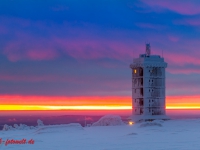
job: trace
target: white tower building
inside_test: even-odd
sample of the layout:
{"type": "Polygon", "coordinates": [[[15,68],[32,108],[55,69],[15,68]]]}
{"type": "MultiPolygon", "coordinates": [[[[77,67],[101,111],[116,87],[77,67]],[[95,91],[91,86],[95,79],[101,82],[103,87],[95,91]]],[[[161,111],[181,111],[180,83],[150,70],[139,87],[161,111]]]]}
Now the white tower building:
{"type": "Polygon", "coordinates": [[[136,121],[143,120],[164,119],[168,119],[165,112],[165,69],[167,66],[167,64],[161,56],[157,55],[151,55],[150,44],[148,44],[150,43],[146,44],[146,54],[140,54],[139,58],[137,58],[133,59],[133,63],[129,66],[132,70],[132,120],[136,121]]]}

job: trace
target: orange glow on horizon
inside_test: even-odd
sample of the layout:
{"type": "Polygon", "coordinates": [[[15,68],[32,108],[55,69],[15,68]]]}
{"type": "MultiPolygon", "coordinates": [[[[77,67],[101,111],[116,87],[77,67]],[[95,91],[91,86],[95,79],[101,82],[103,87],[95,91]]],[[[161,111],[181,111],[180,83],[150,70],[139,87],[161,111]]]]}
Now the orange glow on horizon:
{"type": "Polygon", "coordinates": [[[52,106],[36,105],[0,105],[0,110],[130,110],[131,108],[131,106],[52,106]]]}
{"type": "MultiPolygon", "coordinates": [[[[132,108],[132,106],[52,106],[36,105],[0,105],[0,110],[131,110],[132,108]]],[[[166,109],[200,109],[200,105],[198,106],[167,106],[166,109]]]]}
{"type": "MultiPolygon", "coordinates": [[[[43,96],[16,96],[4,95],[0,95],[0,110],[131,110],[132,108],[131,104],[132,106],[131,97],[129,96],[96,96],[69,97],[43,96]]],[[[167,97],[166,98],[166,109],[200,109],[200,96],[169,96],[167,97]]]]}

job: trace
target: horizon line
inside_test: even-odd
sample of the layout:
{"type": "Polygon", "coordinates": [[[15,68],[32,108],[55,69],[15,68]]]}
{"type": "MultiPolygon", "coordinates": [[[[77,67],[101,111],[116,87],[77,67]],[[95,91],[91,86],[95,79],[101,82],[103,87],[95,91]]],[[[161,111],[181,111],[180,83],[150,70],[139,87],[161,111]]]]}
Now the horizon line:
{"type": "MultiPolygon", "coordinates": [[[[0,105],[0,111],[16,111],[25,110],[23,111],[34,110],[38,111],[47,110],[80,110],[132,110],[132,106],[124,105],[125,106],[113,105],[108,105],[100,106],[94,105],[76,106],[64,106],[46,105],[0,105]]],[[[166,110],[181,110],[188,109],[200,109],[200,106],[180,106],[173,106],[169,105],[171,106],[166,106],[166,110]]]]}

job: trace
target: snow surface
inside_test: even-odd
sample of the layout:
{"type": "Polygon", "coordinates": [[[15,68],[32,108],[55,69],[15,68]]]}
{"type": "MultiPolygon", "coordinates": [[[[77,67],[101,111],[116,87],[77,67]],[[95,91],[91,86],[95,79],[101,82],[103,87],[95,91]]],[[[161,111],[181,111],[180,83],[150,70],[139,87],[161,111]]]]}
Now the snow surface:
{"type": "Polygon", "coordinates": [[[145,122],[141,124],[140,123],[140,127],[154,126],[158,126],[162,127],[162,124],[154,121],[150,122],[145,122]]]}
{"type": "Polygon", "coordinates": [[[4,150],[42,150],[46,149],[55,150],[200,150],[200,119],[188,119],[186,120],[178,120],[158,121],[137,123],[132,125],[112,126],[105,126],[81,127],[80,124],[52,125],[48,125],[40,126],[36,128],[29,130],[16,130],[0,131],[0,140],[2,137],[3,140],[12,139],[18,140],[23,139],[32,139],[36,142],[33,144],[9,145],[0,144],[0,149],[4,150]]]}
{"type": "Polygon", "coordinates": [[[106,115],[101,118],[96,122],[91,125],[94,126],[113,126],[120,125],[124,125],[123,121],[122,121],[120,116],[114,115],[106,115]]]}

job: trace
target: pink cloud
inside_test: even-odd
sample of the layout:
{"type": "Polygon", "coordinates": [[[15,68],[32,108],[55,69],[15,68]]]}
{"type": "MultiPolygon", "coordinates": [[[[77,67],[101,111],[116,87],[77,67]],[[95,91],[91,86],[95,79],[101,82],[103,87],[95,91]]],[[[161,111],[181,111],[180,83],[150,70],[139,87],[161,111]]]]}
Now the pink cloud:
{"type": "MultiPolygon", "coordinates": [[[[60,52],[61,51],[74,58],[79,60],[82,59],[96,59],[107,58],[116,59],[125,62],[132,59],[134,57],[138,57],[139,54],[145,52],[145,45],[138,43],[133,42],[131,43],[118,42],[110,40],[106,40],[102,39],[100,40],[78,39],[74,40],[66,39],[55,38],[45,39],[35,39],[34,37],[24,36],[17,41],[11,42],[5,47],[4,52],[11,61],[17,61],[22,59],[39,60],[49,60],[58,58],[61,55],[60,52]]],[[[191,49],[194,52],[189,55],[182,53],[178,53],[175,51],[164,51],[164,55],[165,59],[168,63],[173,64],[177,66],[183,66],[189,64],[200,65],[200,61],[198,57],[198,51],[195,50],[197,43],[193,41],[193,43],[189,44],[195,46],[193,48],[187,45],[181,45],[180,49],[185,48],[191,49]]],[[[179,69],[172,68],[167,71],[174,73],[199,73],[199,70],[195,69],[196,68],[190,69],[185,68],[179,69]]],[[[98,63],[105,67],[109,68],[116,67],[116,65],[112,63],[100,62],[98,63]]],[[[161,54],[162,50],[159,48],[153,47],[153,54],[161,54]]],[[[171,41],[175,42],[179,41],[179,38],[173,35],[168,37],[171,41]]]]}
{"type": "Polygon", "coordinates": [[[28,49],[25,51],[26,50],[15,49],[18,47],[12,48],[11,44],[10,46],[7,46],[4,51],[4,54],[7,55],[8,59],[11,61],[15,62],[16,61],[27,59],[34,60],[51,60],[57,58],[58,56],[57,52],[53,49],[47,48],[43,49],[39,49],[36,47],[35,49],[31,48],[33,49],[28,49]]]}
{"type": "Polygon", "coordinates": [[[50,75],[46,76],[47,75],[40,76],[34,75],[30,76],[32,75],[27,76],[23,75],[14,75],[6,74],[8,75],[4,74],[1,74],[0,76],[0,80],[9,81],[24,81],[33,82],[48,81],[52,81],[56,79],[54,76],[48,76],[50,75]]]}
{"type": "Polygon", "coordinates": [[[58,53],[54,47],[54,45],[47,39],[41,39],[23,34],[24,35],[18,35],[16,39],[12,41],[8,42],[4,49],[4,53],[8,58],[11,61],[16,61],[24,59],[37,60],[49,60],[54,59],[58,57],[58,53]]]}
{"type": "Polygon", "coordinates": [[[58,54],[56,53],[57,52],[51,49],[46,50],[42,49],[31,49],[27,52],[27,56],[29,59],[36,60],[50,60],[56,58],[58,54]]]}
{"type": "Polygon", "coordinates": [[[200,12],[200,8],[199,10],[200,4],[198,3],[193,3],[189,0],[166,0],[168,1],[164,0],[141,0],[145,3],[149,5],[154,7],[156,6],[168,9],[176,12],[181,14],[190,15],[199,14],[200,12]]]}
{"type": "MultiPolygon", "coordinates": [[[[198,50],[198,41],[186,41],[188,42],[181,41],[181,45],[177,45],[175,49],[174,49],[173,44],[169,46],[173,48],[173,49],[167,50],[166,48],[163,52],[163,53],[165,60],[171,64],[173,64],[183,66],[187,64],[200,65],[200,61],[199,57],[200,53],[198,50]],[[186,53],[184,52],[189,52],[187,51],[191,51],[191,53],[186,53]],[[179,51],[182,50],[182,52],[179,51]],[[178,51],[175,50],[177,49],[178,51]]],[[[157,55],[158,54],[163,51],[161,50],[163,49],[157,48],[159,47],[154,47],[153,49],[157,55]]]]}
{"type": "MultiPolygon", "coordinates": [[[[133,56],[133,51],[139,50],[141,46],[137,42],[131,41],[126,41],[126,42],[119,40],[118,41],[105,38],[100,38],[102,39],[97,38],[98,36],[92,34],[85,31],[81,29],[72,27],[66,22],[61,26],[54,24],[54,34],[52,34],[52,27],[47,26],[43,23],[37,21],[33,22],[26,20],[14,18],[8,19],[10,18],[2,18],[6,23],[3,24],[14,25],[18,29],[13,31],[15,32],[10,31],[11,36],[12,34],[12,39],[7,42],[3,48],[3,52],[7,57],[11,61],[17,61],[26,59],[33,60],[50,60],[58,58],[61,54],[65,53],[70,56],[76,59],[92,59],[111,58],[120,60],[124,61],[126,59],[131,59],[133,56]],[[44,37],[40,35],[36,35],[30,31],[26,32],[24,31],[24,27],[30,27],[40,31],[48,33],[48,37],[46,34],[44,37]],[[59,37],[60,31],[65,32],[70,35],[79,35],[74,39],[70,39],[67,35],[65,36],[59,37]]],[[[111,34],[117,34],[115,32],[111,34]]],[[[119,37],[119,34],[115,35],[119,37]]],[[[92,30],[92,32],[97,32],[95,31],[92,30]]],[[[143,50],[145,48],[142,46],[143,50]]],[[[120,31],[116,32],[119,33],[120,31]]]]}
{"type": "MultiPolygon", "coordinates": [[[[26,33],[22,30],[13,33],[14,38],[7,42],[3,48],[3,52],[7,57],[11,61],[17,61],[26,59],[33,60],[52,60],[58,58],[64,53],[74,58],[79,60],[90,59],[102,59],[107,58],[116,59],[122,62],[127,63],[127,59],[131,64],[132,57],[138,57],[138,55],[145,52],[145,42],[137,42],[140,41],[136,39],[132,40],[133,39],[123,40],[125,39],[114,40],[107,38],[96,38],[99,36],[88,36],[90,33],[85,32],[80,29],[70,28],[68,33],[75,35],[79,34],[77,38],[62,37],[52,34],[48,36],[44,37],[32,34],[33,33],[26,33]]],[[[171,48],[168,52],[165,48],[164,55],[165,59],[168,63],[173,64],[177,66],[183,66],[187,64],[191,64],[200,65],[199,57],[196,57],[200,55],[197,48],[199,47],[199,41],[183,41],[183,37],[169,33],[166,37],[166,35],[156,34],[152,35],[151,44],[158,43],[165,45],[162,47],[171,48]],[[176,52],[176,49],[183,49],[183,53],[176,52]],[[189,54],[184,54],[189,50],[193,52],[189,54]],[[181,42],[181,45],[177,44],[173,45],[174,43],[178,43],[181,42]]],[[[180,69],[169,69],[170,72],[182,72],[186,73],[193,72],[198,72],[198,69],[186,69],[188,68],[180,69]]],[[[47,30],[50,34],[49,27],[45,28],[45,25],[38,22],[34,24],[40,30],[47,30]]],[[[153,45],[152,46],[152,53],[161,55],[162,49],[153,45]]],[[[127,35],[123,31],[119,31],[115,32],[111,31],[112,36],[120,36],[122,37],[127,35]]],[[[112,63],[98,62],[101,65],[109,68],[116,67],[116,65],[112,63]]],[[[149,24],[137,24],[143,27],[156,28],[156,26],[149,24]]],[[[22,26],[28,26],[33,24],[28,21],[22,21],[22,26]]],[[[195,23],[198,24],[198,22],[195,23]]],[[[144,38],[141,39],[144,40],[144,38]]]]}
{"type": "Polygon", "coordinates": [[[101,39],[95,40],[91,39],[77,39],[75,40],[63,39],[55,38],[57,39],[53,40],[65,52],[72,57],[79,59],[91,59],[108,58],[112,58],[122,60],[128,57],[129,59],[132,54],[132,49],[131,45],[126,45],[126,43],[115,41],[101,39]]]}
{"type": "Polygon", "coordinates": [[[108,58],[115,59],[123,61],[127,59],[131,59],[133,56],[133,50],[140,49],[138,45],[139,44],[128,44],[121,42],[112,41],[104,40],[100,40],[78,39],[74,40],[66,39],[55,38],[47,39],[36,39],[33,37],[24,36],[26,37],[19,37],[19,39],[15,41],[10,42],[6,45],[4,49],[4,53],[8,58],[11,61],[16,61],[25,59],[34,60],[50,60],[58,58],[61,54],[61,51],[72,57],[76,59],[95,59],[108,58]]]}
{"type": "MultiPolygon", "coordinates": [[[[198,50],[196,45],[198,45],[197,41],[192,41],[194,42],[189,41],[187,42],[183,42],[182,45],[180,45],[175,49],[179,49],[179,51],[174,50],[175,51],[169,50],[170,51],[164,50],[163,52],[165,61],[167,62],[170,67],[167,68],[167,71],[171,73],[179,74],[179,73],[183,74],[200,73],[200,71],[197,66],[200,66],[200,60],[198,56],[200,55],[200,53],[198,50]],[[185,53],[185,50],[181,53],[180,51],[182,49],[186,49],[190,50],[192,52],[190,53],[185,53]]],[[[160,54],[158,53],[162,51],[160,48],[156,48],[155,46],[154,50],[156,54],[160,54]]],[[[172,47],[173,47],[173,45],[169,46],[172,47]]]]}
{"type": "Polygon", "coordinates": [[[180,39],[176,36],[170,35],[168,37],[170,41],[174,42],[178,42],[179,40],[180,39]]]}
{"type": "Polygon", "coordinates": [[[188,74],[195,73],[200,74],[200,70],[199,69],[189,68],[182,68],[177,66],[177,68],[169,68],[168,66],[167,71],[169,71],[170,73],[177,74],[188,74]]]}
{"type": "MultiPolygon", "coordinates": [[[[71,83],[69,82],[76,83],[81,83],[84,81],[77,81],[78,76],[77,78],[75,75],[73,75],[65,74],[64,76],[54,75],[44,74],[46,75],[34,75],[36,74],[30,75],[31,74],[27,75],[24,75],[23,73],[19,75],[14,75],[5,73],[1,73],[0,76],[0,80],[7,81],[15,81],[32,82],[42,82],[40,81],[47,82],[66,82],[71,83]]],[[[83,77],[86,78],[88,77],[83,77]]],[[[88,78],[87,81],[89,80],[88,78]]],[[[85,80],[84,82],[86,82],[85,80]]]]}
{"type": "Polygon", "coordinates": [[[200,59],[198,57],[194,57],[193,55],[191,56],[186,54],[176,53],[175,52],[173,53],[165,52],[164,56],[166,60],[167,61],[173,64],[182,65],[189,64],[193,64],[198,65],[196,64],[200,65],[200,59]]]}
{"type": "Polygon", "coordinates": [[[199,18],[189,18],[185,19],[179,20],[174,21],[175,24],[182,25],[186,25],[199,27],[200,26],[200,22],[199,18]]]}

